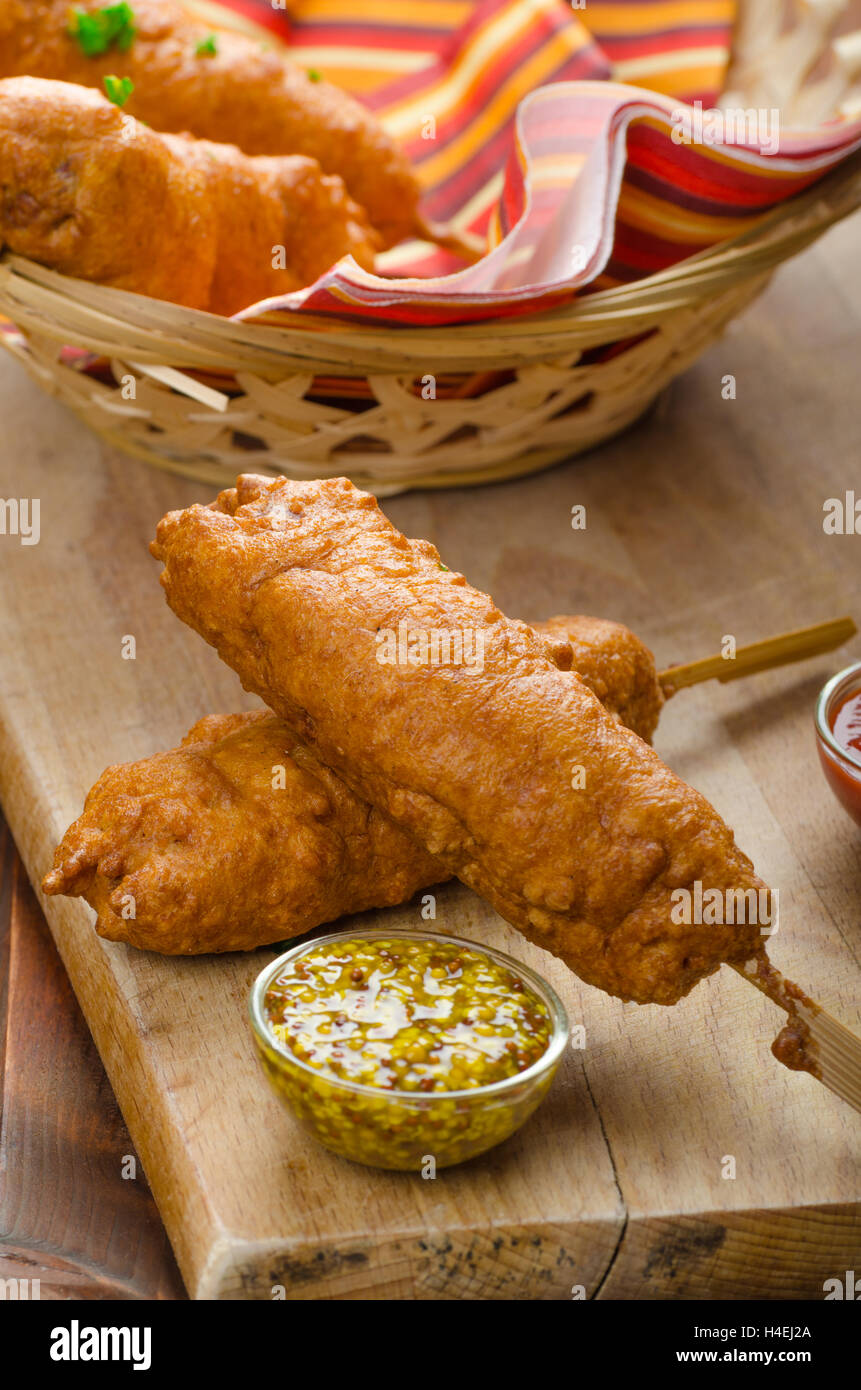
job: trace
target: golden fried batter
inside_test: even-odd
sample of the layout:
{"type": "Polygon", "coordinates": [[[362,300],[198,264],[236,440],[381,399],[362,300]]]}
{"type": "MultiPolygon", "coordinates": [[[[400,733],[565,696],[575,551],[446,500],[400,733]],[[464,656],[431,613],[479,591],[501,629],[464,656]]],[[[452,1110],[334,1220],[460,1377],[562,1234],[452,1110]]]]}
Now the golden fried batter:
{"type": "Polygon", "coordinates": [[[45,893],[84,896],[97,913],[97,929],[103,937],[171,955],[244,950],[294,936],[348,913],[393,905],[409,899],[421,887],[446,877],[445,870],[391,822],[354,795],[267,711],[205,718],[195,725],[179,748],[136,763],[107,768],[89,793],[82,816],[70,827],[55,854],[55,867],[42,881],[45,893]]]}
{"type": "Polygon", "coordinates": [[[74,85],[31,78],[0,80],[0,245],[69,275],[223,314],[232,314],[260,299],[296,289],[316,279],[348,251],[370,266],[378,239],[337,178],[322,175],[314,161],[302,157],[248,158],[237,149],[181,136],[160,135],[128,117],[99,93],[74,85]],[[272,264],[275,246],[284,246],[286,270],[272,264]]]}
{"type": "Polygon", "coordinates": [[[358,491],[346,478],[312,482],[243,477],[213,505],[169,514],[160,524],[152,552],[165,564],[162,580],[170,607],[201,634],[307,745],[355,791],[404,828],[531,939],[561,957],[582,979],[626,1000],[672,1004],[724,961],[746,960],[761,948],[760,924],[686,922],[674,890],[717,892],[764,889],[724,823],[703,797],[676,777],[644,742],[610,715],[580,679],[549,660],[546,642],[524,624],[505,619],[489,598],[443,567],[433,544],[405,539],[384,517],[374,498],[358,491]],[[430,634],[462,634],[461,651],[482,649],[482,662],[436,664],[428,657],[430,634]],[[382,660],[402,622],[427,636],[404,659],[382,660]]]}
{"type": "Polygon", "coordinates": [[[658,723],[665,697],[659,681],[653,654],[631,630],[619,623],[583,615],[567,616],[563,615],[532,625],[543,636],[571,646],[571,667],[611,713],[616,714],[623,723],[649,743],[658,723]]]}
{"type": "MultiPolygon", "coordinates": [[[[179,748],[147,760],[107,769],[89,795],[83,813],[65,835],[42,887],[46,893],[84,896],[97,913],[97,928],[103,936],[170,955],[253,948],[306,931],[343,913],[405,901],[419,889],[449,877],[445,868],[391,822],[383,831],[380,817],[341,783],[323,822],[318,814],[322,790],[333,778],[271,712],[256,712],[204,718],[195,725],[179,748]],[[338,866],[331,851],[339,833],[351,847],[349,872],[336,883],[320,880],[338,866]],[[300,828],[310,826],[320,855],[297,855],[293,846],[300,828]],[[273,765],[290,766],[290,787],[272,787],[273,765]],[[360,854],[356,840],[367,832],[367,853],[360,854]],[[135,916],[123,915],[123,906],[134,900],[135,916]]],[[[580,677],[607,690],[606,672],[616,679],[611,694],[622,709],[635,704],[652,655],[620,624],[581,617],[555,619],[536,628],[556,640],[569,631],[580,652],[580,677]],[[618,650],[631,659],[614,663],[618,650]]]]}
{"type": "Polygon", "coordinates": [[[0,0],[0,77],[30,75],[67,81],[102,90],[105,75],[128,76],[135,87],[126,109],[158,131],[187,132],[218,142],[238,144],[249,155],[304,155],[316,159],[325,172],[339,175],[389,245],[411,232],[418,213],[418,187],[404,155],[367,109],[332,84],[313,80],[306,71],[242,34],[218,32],[214,54],[207,43],[212,27],[195,20],[177,0],[131,0],[135,35],[125,51],[114,41],[105,54],[89,57],[69,30],[73,9],[91,16],[104,10],[109,0],[0,0]]]}

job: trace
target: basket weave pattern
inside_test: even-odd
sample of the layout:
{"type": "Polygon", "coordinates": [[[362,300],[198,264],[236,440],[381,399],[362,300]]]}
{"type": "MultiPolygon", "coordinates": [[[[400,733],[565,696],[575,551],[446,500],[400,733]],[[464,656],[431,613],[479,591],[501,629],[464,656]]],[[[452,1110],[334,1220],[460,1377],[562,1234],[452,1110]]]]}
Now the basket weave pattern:
{"type": "MultiPolygon", "coordinates": [[[[742,236],[633,284],[591,295],[545,314],[458,327],[401,329],[305,320],[293,330],[237,323],[65,277],[13,256],[0,263],[0,313],[17,327],[0,339],[36,379],[111,443],[158,466],[216,486],[230,485],[238,472],[283,473],[300,479],[348,473],[358,485],[383,495],[412,487],[467,485],[533,471],[603,441],[635,422],[673,377],[686,368],[763,289],[774,269],[861,203],[861,160],[856,156],[803,195],[782,206],[742,236]],[[99,377],[81,370],[81,352],[104,358],[106,369],[99,377]],[[429,400],[420,385],[430,377],[439,387],[429,400]]],[[[743,56],[737,54],[731,79],[744,73],[743,56]]],[[[799,99],[798,92],[780,93],[787,106],[799,99]]],[[[749,32],[756,13],[750,3],[745,15],[749,32]]]]}

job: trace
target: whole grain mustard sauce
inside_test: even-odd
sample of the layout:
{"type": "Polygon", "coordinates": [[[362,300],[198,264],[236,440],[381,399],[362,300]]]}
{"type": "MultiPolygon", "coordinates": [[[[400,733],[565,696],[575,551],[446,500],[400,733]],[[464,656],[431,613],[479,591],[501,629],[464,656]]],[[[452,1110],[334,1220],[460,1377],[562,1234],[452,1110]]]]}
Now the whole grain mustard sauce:
{"type": "Polygon", "coordinates": [[[297,1058],[324,1075],[390,1091],[435,1093],[474,1089],[514,1076],[532,1066],[547,1050],[552,1034],[552,1022],[545,1004],[514,972],[478,951],[447,942],[391,939],[322,942],[287,965],[268,988],[263,1006],[273,1033],[297,1058]]]}

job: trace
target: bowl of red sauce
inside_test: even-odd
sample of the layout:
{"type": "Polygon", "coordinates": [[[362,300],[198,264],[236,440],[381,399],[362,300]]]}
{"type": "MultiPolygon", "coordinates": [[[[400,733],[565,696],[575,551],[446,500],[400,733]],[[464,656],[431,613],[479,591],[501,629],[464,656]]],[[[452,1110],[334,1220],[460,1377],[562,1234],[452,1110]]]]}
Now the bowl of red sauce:
{"type": "Polygon", "coordinates": [[[824,685],[817,702],[815,720],[818,754],[827,780],[838,801],[857,823],[861,825],[861,661],[839,673],[824,685]]]}

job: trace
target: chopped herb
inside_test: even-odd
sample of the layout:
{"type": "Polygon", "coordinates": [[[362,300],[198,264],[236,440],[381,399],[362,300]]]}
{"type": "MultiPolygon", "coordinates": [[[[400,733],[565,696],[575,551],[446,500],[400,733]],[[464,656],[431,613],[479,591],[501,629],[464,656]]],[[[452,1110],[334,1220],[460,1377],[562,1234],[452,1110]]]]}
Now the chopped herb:
{"type": "Polygon", "coordinates": [[[439,565],[440,569],[448,572],[449,571],[449,567],[442,562],[440,560],[439,565]]]}
{"type": "Polygon", "coordinates": [[[312,68],[307,70],[307,75],[311,82],[318,82],[322,80],[322,76],[318,70],[312,68]]]}
{"type": "Polygon", "coordinates": [[[127,52],[135,37],[134,13],[128,2],[107,6],[90,14],[78,9],[72,11],[68,32],[71,37],[77,40],[85,56],[91,58],[103,55],[114,45],[120,52],[127,52]]]}
{"type": "Polygon", "coordinates": [[[106,75],[104,79],[104,86],[108,98],[112,103],[121,108],[126,104],[134,89],[134,82],[128,77],[120,78],[114,75],[106,75]]]}
{"type": "Polygon", "coordinates": [[[199,42],[196,47],[196,56],[216,56],[218,51],[217,42],[217,38],[215,34],[210,34],[206,39],[199,42]]]}

